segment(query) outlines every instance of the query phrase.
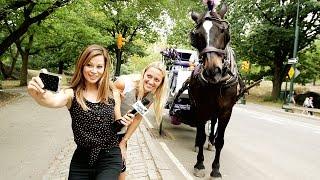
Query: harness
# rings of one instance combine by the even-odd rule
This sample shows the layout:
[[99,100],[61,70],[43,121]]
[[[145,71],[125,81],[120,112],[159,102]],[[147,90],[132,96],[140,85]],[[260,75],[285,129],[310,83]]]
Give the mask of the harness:
[[202,63],[195,67],[195,68],[191,75],[191,78],[197,79],[203,86],[220,86],[221,88],[225,88],[230,87],[238,83],[238,72],[237,65],[236,65],[234,52],[230,46],[228,45],[227,44],[225,51],[226,51],[226,55],[224,57],[223,70],[225,71],[224,75],[225,74],[220,80],[218,83],[214,84],[211,83],[206,80],[203,75],[204,68]]
[[[228,43],[224,49],[220,49],[212,46],[208,46],[201,50],[199,54],[201,60],[202,58],[202,62],[196,66],[191,75],[184,83],[181,88],[177,93],[174,98],[173,104],[170,109],[170,116],[173,111],[174,106],[178,101],[180,95],[187,89],[189,90],[189,96],[190,102],[192,106],[196,107],[196,104],[193,97],[192,98],[192,93],[189,86],[191,80],[195,80],[199,82],[200,86],[215,87],[220,89],[220,96],[222,96],[222,90],[239,84],[239,80],[240,78],[235,59],[235,53]],[[204,70],[203,59],[205,54],[210,52],[214,52],[223,57],[223,66],[222,64],[223,77],[216,83],[209,82],[203,75]],[[196,33],[196,29],[200,27],[205,20],[209,20],[213,22],[218,27],[223,30],[229,29],[229,23],[226,21],[218,17],[211,14],[213,12],[207,12],[201,19],[203,21],[198,22],[190,34],[191,44],[194,47],[199,47],[198,43],[197,38],[199,38]],[[240,92],[242,88],[244,87],[240,87]]]

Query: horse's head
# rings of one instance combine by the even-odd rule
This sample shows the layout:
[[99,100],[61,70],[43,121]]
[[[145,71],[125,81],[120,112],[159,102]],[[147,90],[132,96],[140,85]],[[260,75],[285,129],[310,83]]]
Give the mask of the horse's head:
[[191,18],[196,22],[196,26],[190,34],[191,41],[191,45],[196,48],[197,48],[203,61],[204,65],[204,69],[201,75],[207,82],[215,84],[220,82],[222,78],[225,74],[225,66],[226,46],[230,40],[229,27],[229,23],[224,20],[224,16],[227,11],[227,6],[223,3],[221,10],[218,12],[213,11],[200,15],[192,11]]

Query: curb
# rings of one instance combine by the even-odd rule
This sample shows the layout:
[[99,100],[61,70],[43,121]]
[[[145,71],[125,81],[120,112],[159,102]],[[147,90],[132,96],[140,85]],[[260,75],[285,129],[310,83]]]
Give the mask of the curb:
[[320,117],[314,116],[316,115],[310,116],[312,115],[306,115],[299,113],[286,112],[281,109],[282,110],[278,109],[277,110],[273,110],[273,111],[284,114],[292,116],[298,116],[311,119],[314,120],[320,120]]
[[259,104],[251,103],[248,104],[251,105],[257,106],[257,105],[261,107],[269,109],[270,111],[282,114],[285,114],[291,116],[297,116],[307,118],[314,120],[320,120],[320,117],[318,116],[312,115],[314,116],[310,116],[299,113],[289,112],[285,112],[285,110],[280,107],[279,108],[275,107],[272,107]]
[[[149,132],[146,128],[144,124],[141,123],[139,126],[140,130],[142,133],[144,137],[148,148],[150,152],[155,164],[158,171],[161,179],[170,179],[174,176],[173,175],[170,168],[167,165],[162,159],[160,159],[161,156],[159,151],[156,149],[158,149],[153,141],[152,137],[151,137]],[[152,175],[148,177],[152,177],[155,175]],[[149,171],[148,174],[149,176]]]

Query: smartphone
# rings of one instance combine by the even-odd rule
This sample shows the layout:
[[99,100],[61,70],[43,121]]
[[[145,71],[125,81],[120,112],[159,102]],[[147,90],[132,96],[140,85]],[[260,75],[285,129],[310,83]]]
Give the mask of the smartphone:
[[60,78],[59,76],[49,74],[41,72],[39,75],[39,76],[42,81],[44,85],[44,88],[43,89],[49,90],[55,92],[57,92],[59,90]]

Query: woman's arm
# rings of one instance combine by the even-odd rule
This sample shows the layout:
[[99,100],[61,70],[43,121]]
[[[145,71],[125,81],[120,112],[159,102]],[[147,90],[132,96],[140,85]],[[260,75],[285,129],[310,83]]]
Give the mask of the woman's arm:
[[[134,118],[133,117],[133,121],[129,126],[125,134],[125,135],[120,143],[120,144],[125,145],[137,128],[142,120],[142,116],[140,114],[136,114]],[[150,107],[154,104],[152,103],[148,105],[147,108],[150,109]]]
[[56,93],[42,89],[43,85],[44,86],[40,78],[38,77],[33,77],[31,81],[30,81],[28,85],[27,90],[30,96],[40,105],[51,108],[57,108],[65,106],[69,107],[73,94],[73,90],[71,89],[61,90],[60,92]]
[[127,142],[135,131],[139,125],[142,119],[142,116],[139,114],[137,114],[134,118],[132,123],[129,126],[125,134],[125,135],[122,139],[120,143],[120,144],[124,145],[128,143]]
[[121,111],[120,106],[121,108],[121,103],[120,92],[116,89],[117,90],[113,90],[113,95],[115,102],[114,113],[115,111],[115,120],[119,119],[120,117],[121,119]]

